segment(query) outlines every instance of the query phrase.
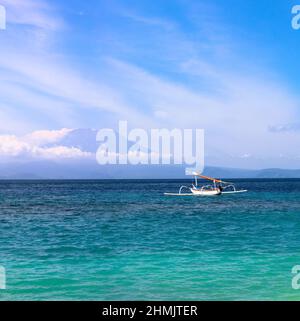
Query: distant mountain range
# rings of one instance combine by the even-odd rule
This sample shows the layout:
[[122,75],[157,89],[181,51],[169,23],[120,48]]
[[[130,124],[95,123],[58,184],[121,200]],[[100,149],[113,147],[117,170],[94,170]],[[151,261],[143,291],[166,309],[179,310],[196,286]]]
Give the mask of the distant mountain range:
[[[183,166],[159,165],[148,166],[142,165],[135,166],[131,165],[109,165],[101,166],[90,160],[73,161],[66,163],[62,162],[46,161],[38,161],[27,163],[0,163],[0,179],[131,179],[164,179],[173,178],[177,179],[186,178]],[[205,168],[204,174],[210,176],[220,178],[300,178],[300,170],[276,169],[249,170],[245,169],[214,167],[209,166]]]
[[[171,165],[97,165],[95,158],[95,154],[99,145],[96,139],[97,130],[93,129],[78,129],[68,130],[65,129],[53,132],[49,131],[36,132],[24,138],[6,137],[0,150],[11,152],[0,156],[0,179],[128,179],[132,178],[135,179],[142,178],[149,179],[186,178],[185,173],[185,166]],[[293,170],[274,168],[259,170],[253,170],[234,168],[218,167],[206,166],[204,173],[209,176],[221,178],[300,178],[300,170]]]
[[273,168],[257,170],[252,170],[232,168],[212,167],[206,167],[205,172],[209,177],[209,175],[217,177],[230,178],[300,178],[300,169],[287,169]]

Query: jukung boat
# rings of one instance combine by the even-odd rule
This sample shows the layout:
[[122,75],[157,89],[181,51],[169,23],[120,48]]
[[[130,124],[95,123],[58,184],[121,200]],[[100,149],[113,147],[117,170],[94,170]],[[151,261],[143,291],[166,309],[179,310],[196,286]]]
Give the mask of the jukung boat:
[[[164,195],[173,196],[215,196],[223,194],[227,194],[240,193],[247,192],[247,190],[237,190],[234,184],[230,182],[226,182],[219,179],[214,178],[198,174],[197,172],[193,173],[193,174],[195,178],[195,184],[194,184],[190,187],[185,186],[181,186],[178,193],[164,193]],[[200,186],[198,186],[198,177],[212,182],[212,184],[207,184]],[[189,193],[185,193],[181,192],[185,189],[191,190],[190,191]]]

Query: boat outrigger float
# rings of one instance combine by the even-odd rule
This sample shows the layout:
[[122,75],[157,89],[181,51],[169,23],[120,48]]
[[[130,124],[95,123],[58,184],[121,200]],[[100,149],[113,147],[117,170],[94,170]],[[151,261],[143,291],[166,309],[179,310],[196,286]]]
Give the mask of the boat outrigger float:
[[[217,195],[226,194],[240,193],[247,192],[247,190],[237,190],[234,184],[229,182],[227,182],[214,178],[213,178],[199,174],[195,172],[193,174],[195,178],[195,184],[191,185],[193,187],[181,186],[178,193],[164,193],[164,195],[173,196],[213,196]],[[203,179],[208,180],[213,182],[213,184],[198,186],[198,177],[202,178]],[[185,190],[183,189],[187,189],[191,191],[188,193],[183,193],[182,190]]]

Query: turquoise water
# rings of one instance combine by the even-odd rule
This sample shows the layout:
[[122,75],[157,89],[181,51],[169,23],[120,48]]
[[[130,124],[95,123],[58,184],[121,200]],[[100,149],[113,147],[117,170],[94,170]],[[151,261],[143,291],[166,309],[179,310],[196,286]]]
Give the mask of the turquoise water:
[[249,189],[249,193],[209,197],[163,197],[165,191],[175,192],[181,184],[189,181],[0,181],[0,264],[6,268],[7,278],[7,290],[0,290],[0,300],[203,300],[279,300],[300,300],[300,290],[292,290],[291,283],[293,266],[300,263],[300,180],[241,180],[237,182],[239,187]]

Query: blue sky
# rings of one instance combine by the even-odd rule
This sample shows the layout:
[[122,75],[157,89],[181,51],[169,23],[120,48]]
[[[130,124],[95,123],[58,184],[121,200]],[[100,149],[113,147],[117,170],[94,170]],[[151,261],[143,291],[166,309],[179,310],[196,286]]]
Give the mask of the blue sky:
[[291,8],[297,1],[279,0],[275,1],[205,0],[200,1],[176,0],[153,1],[147,0],[110,0],[68,1],[0,0],[7,10],[7,29],[0,32],[0,154],[15,157],[28,141],[23,138],[41,135],[43,140],[49,131],[50,140],[68,131],[61,129],[116,127],[118,120],[128,120],[131,127],[154,128],[204,128],[206,135],[206,161],[211,165],[250,168],[280,167],[291,168],[300,168],[300,120],[299,70],[300,32],[291,28]]

